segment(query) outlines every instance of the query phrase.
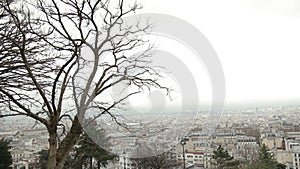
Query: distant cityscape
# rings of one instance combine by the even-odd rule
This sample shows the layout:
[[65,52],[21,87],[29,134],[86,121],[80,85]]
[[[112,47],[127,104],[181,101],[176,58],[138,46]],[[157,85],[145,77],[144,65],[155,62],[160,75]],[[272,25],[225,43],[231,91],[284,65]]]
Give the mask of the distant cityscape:
[[[199,114],[191,129],[185,137],[170,141],[165,147],[170,153],[168,157],[181,165],[185,161],[186,168],[213,168],[212,161],[212,156],[213,152],[218,146],[222,146],[235,159],[239,161],[241,165],[245,162],[251,163],[257,159],[259,146],[265,144],[278,162],[284,164],[287,169],[298,169],[300,165],[300,106],[292,106],[262,107],[233,110],[225,110],[212,133],[206,133],[202,130],[208,122],[206,119],[207,113]],[[1,119],[0,138],[10,139],[11,143],[11,151],[14,168],[23,168],[27,169],[32,168],[39,162],[39,151],[48,149],[48,137],[47,130],[41,126],[26,118],[7,118]],[[120,169],[138,169],[137,165],[134,159],[136,156],[132,150],[140,145],[136,141],[135,136],[126,136],[113,138],[112,139],[114,143],[113,148],[119,157],[108,165],[107,168]],[[165,124],[156,124],[152,125],[161,129],[166,128]],[[138,124],[131,124],[131,129],[142,127]],[[123,139],[123,145],[117,144],[119,139]],[[179,143],[183,140],[186,142],[184,146]],[[124,139],[126,144],[124,146]]]

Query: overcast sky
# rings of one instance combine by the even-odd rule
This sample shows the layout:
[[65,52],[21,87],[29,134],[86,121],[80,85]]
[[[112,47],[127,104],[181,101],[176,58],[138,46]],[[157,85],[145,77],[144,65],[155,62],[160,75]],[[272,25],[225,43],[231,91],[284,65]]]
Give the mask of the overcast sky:
[[[178,0],[138,0],[145,7],[141,12],[161,13],[171,15],[185,20],[198,28],[209,40],[216,51],[224,69],[227,90],[226,95],[227,102],[259,101],[266,100],[278,100],[295,99],[300,98],[300,1],[296,0],[202,0],[190,0],[186,1]],[[206,90],[204,85],[201,90],[211,91],[209,87]]]

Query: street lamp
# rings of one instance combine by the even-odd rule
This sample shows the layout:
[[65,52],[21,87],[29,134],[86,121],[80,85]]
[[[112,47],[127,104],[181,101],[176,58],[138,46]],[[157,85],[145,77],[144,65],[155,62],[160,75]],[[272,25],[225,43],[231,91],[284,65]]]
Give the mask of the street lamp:
[[125,160],[126,162],[125,154],[126,156],[125,150],[123,153],[123,163],[124,169],[126,169],[126,165]]
[[186,144],[185,140],[183,140],[185,139],[181,140],[180,144],[182,145],[183,151],[183,155],[182,153],[183,157],[183,169],[187,168],[185,166],[185,151],[184,147]]

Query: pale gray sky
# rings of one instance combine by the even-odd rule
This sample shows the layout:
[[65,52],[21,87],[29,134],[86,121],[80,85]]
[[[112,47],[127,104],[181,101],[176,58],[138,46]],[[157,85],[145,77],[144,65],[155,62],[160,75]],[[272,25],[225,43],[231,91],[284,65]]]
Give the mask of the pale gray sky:
[[[226,94],[227,102],[237,102],[259,100],[276,100],[300,98],[300,5],[300,1],[296,0],[201,0],[189,0],[185,1],[179,0],[137,0],[145,7],[141,12],[161,13],[171,15],[185,20],[197,27],[209,40],[214,47],[221,61],[224,70],[227,90]],[[203,85],[199,89],[207,92],[203,95],[209,99],[211,89],[208,82],[201,82]],[[188,63],[191,68],[196,67],[192,63]],[[202,78],[208,80],[205,74]]]

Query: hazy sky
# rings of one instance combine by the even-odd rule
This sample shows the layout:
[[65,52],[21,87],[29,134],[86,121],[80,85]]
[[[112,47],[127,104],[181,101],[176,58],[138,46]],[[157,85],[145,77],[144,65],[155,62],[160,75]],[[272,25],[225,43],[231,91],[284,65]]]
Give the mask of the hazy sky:
[[[202,0],[190,0],[184,1],[180,0],[138,0],[145,7],[141,12],[161,13],[175,16],[185,20],[197,27],[209,40],[215,49],[222,64],[224,71],[227,91],[226,92],[227,102],[238,102],[245,101],[293,99],[300,98],[300,1],[296,0]],[[209,86],[202,85],[200,90],[212,92]]]

